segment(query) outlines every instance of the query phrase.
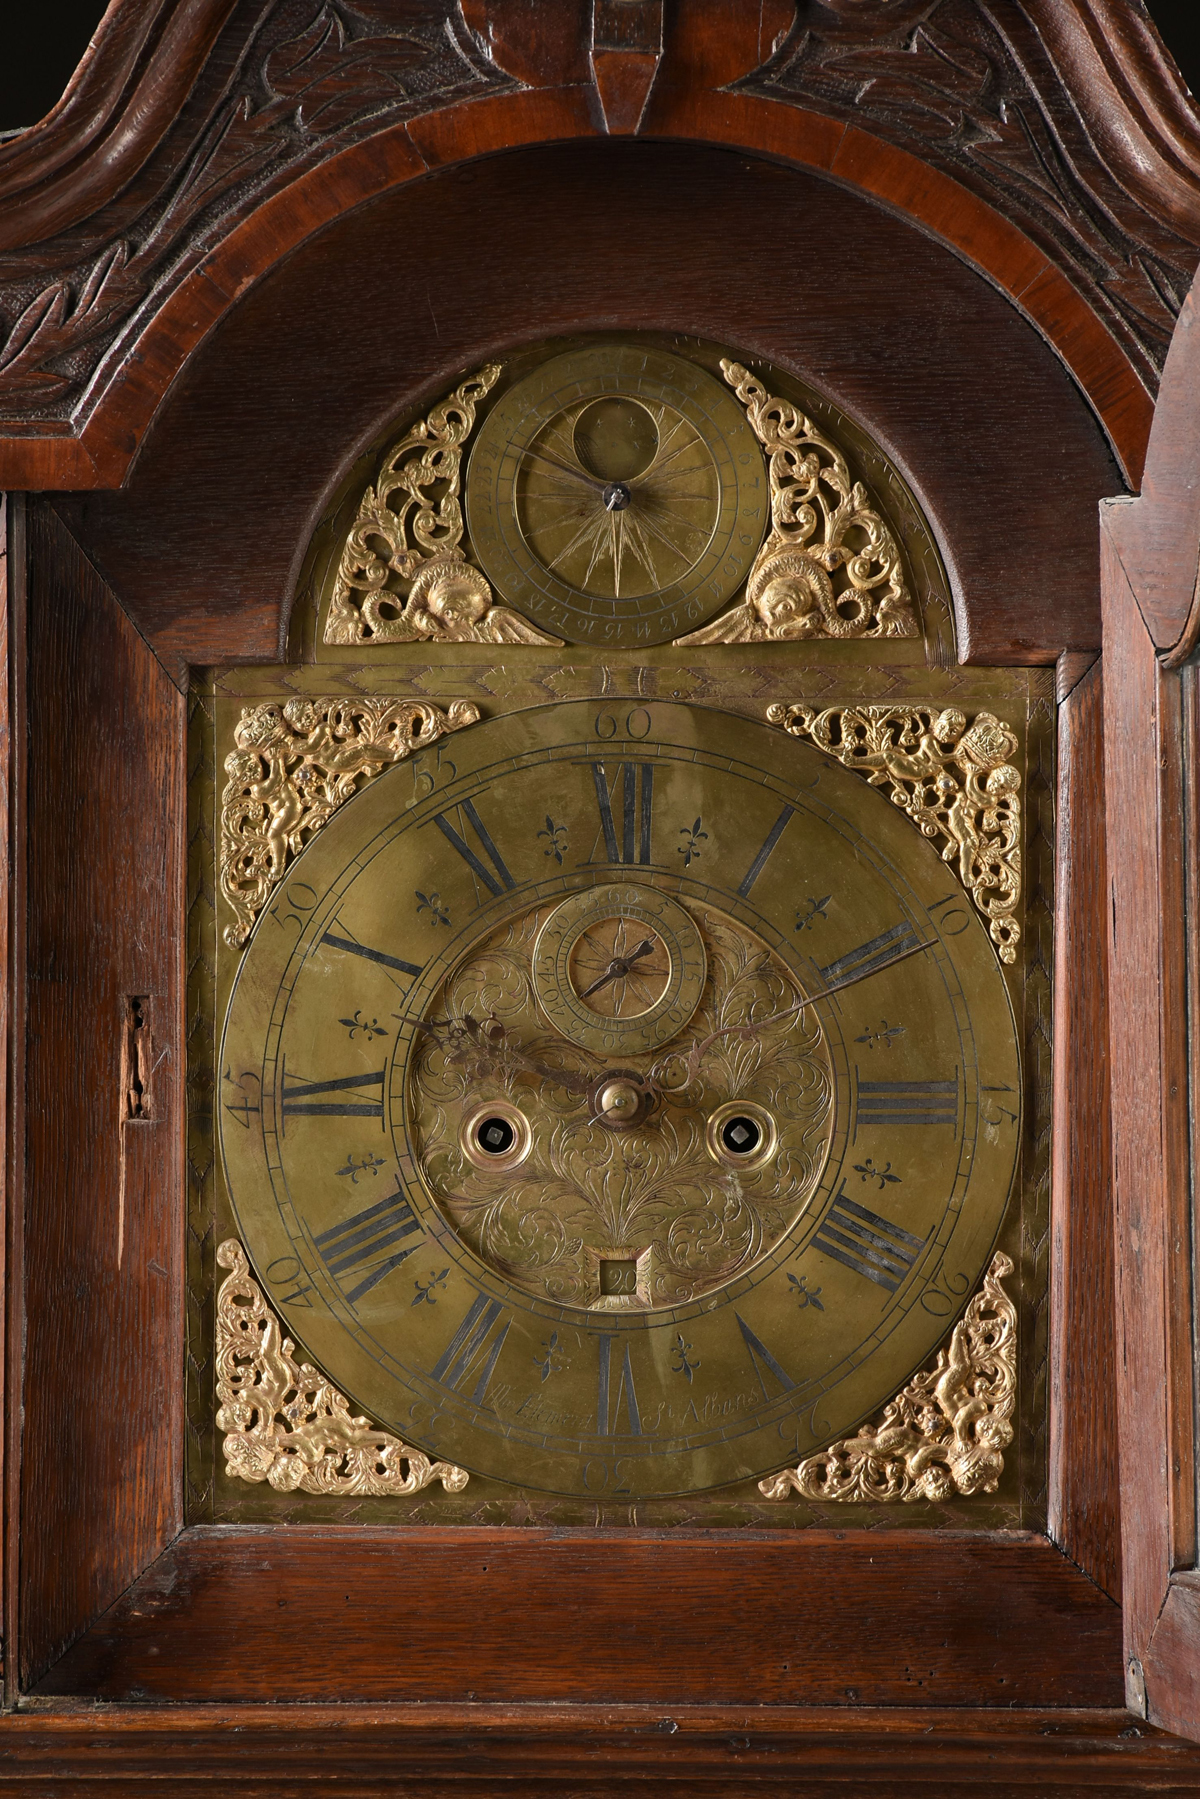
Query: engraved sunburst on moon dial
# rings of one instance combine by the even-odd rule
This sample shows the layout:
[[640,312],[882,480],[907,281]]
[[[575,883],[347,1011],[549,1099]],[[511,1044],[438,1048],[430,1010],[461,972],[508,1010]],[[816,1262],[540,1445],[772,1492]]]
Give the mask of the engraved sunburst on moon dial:
[[502,393],[480,427],[465,477],[466,514],[473,552],[504,600],[547,628],[574,641],[646,643],[662,642],[720,609],[746,579],[769,521],[769,486],[762,452],[742,408],[725,383],[694,362],[627,341],[597,344],[553,358]]

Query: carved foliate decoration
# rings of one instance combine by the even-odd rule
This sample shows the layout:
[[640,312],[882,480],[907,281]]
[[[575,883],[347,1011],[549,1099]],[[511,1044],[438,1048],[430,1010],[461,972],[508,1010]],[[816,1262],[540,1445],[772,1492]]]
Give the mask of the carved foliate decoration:
[[277,1491],[350,1496],[401,1496],[416,1493],[439,1480],[448,1493],[459,1493],[468,1485],[469,1473],[453,1464],[436,1461],[351,1413],[347,1399],[309,1364],[295,1361],[293,1343],[285,1336],[252,1276],[241,1244],[232,1238],[217,1246],[217,1264],[231,1271],[217,1292],[216,1355],[217,1429],[225,1434],[223,1445],[227,1475],[252,1483],[266,1482]]
[[[68,416],[110,345],[136,323],[140,307],[155,288],[164,295],[253,208],[313,166],[385,128],[466,98],[516,87],[465,26],[460,11],[441,0],[404,7],[402,21],[384,0],[313,4],[313,0],[250,0],[210,43],[203,67],[180,85],[176,66],[189,67],[176,39],[157,44],[150,81],[174,86],[184,117],[171,135],[172,148],[159,144],[138,170],[136,162],[104,206],[65,236],[43,229],[41,244],[0,266],[0,416]],[[142,105],[139,116],[118,116],[102,136],[109,159],[122,138],[144,138],[156,129]],[[24,140],[0,147],[0,179],[22,160]],[[124,30],[136,29],[139,0],[126,0]],[[35,160],[35,218],[44,176]],[[97,131],[90,111],[81,145]]]
[[385,699],[296,699],[245,706],[234,732],[236,749],[225,758],[226,783],[221,798],[220,890],[236,916],[223,932],[230,947],[239,948],[246,943],[256,918],[291,861],[307,841],[366,780],[450,732],[474,723],[481,715],[475,704],[457,700],[444,710],[430,703]]
[[774,704],[767,709],[767,719],[864,774],[873,785],[889,788],[892,801],[906,811],[924,835],[938,842],[942,859],[954,867],[964,887],[987,919],[1001,961],[1014,963],[1021,930],[1016,915],[1022,888],[1020,836],[1020,772],[1011,762],[1019,743],[1013,730],[989,712],[980,712],[971,722],[960,710],[869,705],[820,709],[798,704]]
[[[855,123],[953,176],[1026,231],[1087,297],[1153,389],[1195,261],[1195,216],[1183,227],[1163,152],[1172,131],[1166,120],[1191,98],[1166,92],[1164,61],[1138,8],[1130,7],[1118,33],[1076,0],[987,0],[824,0],[820,7],[804,7],[784,44],[766,64],[737,83],[738,88]],[[1087,40],[1098,27],[1110,50],[1103,68]],[[1136,180],[1138,160],[1155,175]]]
[[494,603],[490,585],[481,571],[466,560],[462,548],[461,470],[463,447],[475,423],[477,406],[498,380],[502,367],[491,363],[463,383],[402,437],[387,455],[378,478],[366,488],[342,550],[323,638],[330,645],[404,643],[417,641],[558,644],[562,640],[540,632],[514,611]]
[[1000,1282],[1015,1266],[1007,1254],[996,1253],[981,1288],[954,1329],[947,1348],[939,1350],[933,1367],[915,1376],[885,1408],[879,1421],[863,1427],[856,1437],[841,1441],[758,1484],[767,1499],[782,1500],[793,1491],[810,1500],[849,1502],[941,1501],[995,1490],[1003,1469],[1003,1451],[1012,1440],[1016,1387],[1016,1312]]
[[821,638],[917,637],[920,629],[904,577],[899,547],[863,484],[854,480],[843,452],[796,406],[771,394],[742,364],[722,359],[721,369],[747,411],[748,419],[768,458],[772,524],[747,581],[745,598],[712,622],[675,641],[681,644],[755,642]]

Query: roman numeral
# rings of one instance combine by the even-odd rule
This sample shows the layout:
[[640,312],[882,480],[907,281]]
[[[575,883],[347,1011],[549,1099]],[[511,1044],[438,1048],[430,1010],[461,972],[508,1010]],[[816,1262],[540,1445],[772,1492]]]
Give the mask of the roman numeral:
[[[613,1337],[603,1334],[598,1340],[599,1357],[597,1414],[599,1435],[641,1434],[640,1418],[632,1370],[628,1341],[621,1342],[620,1360],[616,1373],[616,1387],[613,1391]],[[621,1411],[623,1402],[628,1420],[628,1431],[620,1432]]]
[[911,924],[904,922],[848,952],[827,966],[817,966],[824,987],[829,988],[851,979],[856,980],[885,968],[891,962],[924,947]]
[[433,1379],[462,1393],[472,1375],[478,1375],[469,1396],[471,1403],[479,1406],[484,1403],[488,1386],[510,1327],[511,1319],[506,1319],[501,1328],[492,1335],[502,1312],[501,1302],[479,1292],[432,1372]]
[[[372,1101],[364,1097],[364,1090],[383,1086],[386,1069],[374,1073],[358,1074],[315,1082],[291,1077],[291,1086],[284,1062],[281,1073],[282,1129],[285,1133],[288,1117],[308,1116],[368,1117],[383,1120],[382,1096]],[[354,1093],[355,1099],[321,1100],[315,1096],[332,1093]]]
[[[647,865],[651,863],[651,840],[654,768],[652,764],[627,762],[619,765],[616,778],[611,788],[605,764],[593,762],[591,766],[605,849],[604,860],[615,863]],[[621,792],[620,835],[612,801],[619,786]],[[595,853],[599,842],[598,838],[589,861],[599,860]]]
[[948,1081],[908,1081],[886,1082],[863,1081],[855,1070],[857,1103],[855,1133],[865,1124],[894,1125],[948,1124],[956,1131],[958,1114],[958,1078]]
[[777,1360],[735,1310],[735,1315],[765,1402],[776,1396],[768,1391],[764,1371],[768,1372],[785,1392],[792,1390],[795,1384],[786,1373]]
[[465,828],[473,832],[490,866],[490,870],[470,845],[465,837],[450,821],[446,813],[435,814],[434,822],[466,863],[476,882],[477,899],[481,884],[494,898],[517,884],[501,857],[472,800],[464,800],[454,808]]
[[355,955],[386,968],[412,976],[418,976],[422,971],[421,967],[367,946],[327,930],[320,941],[323,945]]
[[813,1240],[813,1246],[890,1292],[895,1292],[912,1267],[925,1242],[846,1196],[843,1183],[828,1214]]
[[[355,1304],[419,1247],[416,1243],[395,1251],[392,1246],[407,1237],[420,1233],[422,1228],[399,1188],[395,1193],[314,1237],[314,1243],[329,1273],[342,1289],[350,1304]],[[353,1278],[356,1283],[347,1290],[344,1283]]]
[[742,897],[747,897],[761,873],[795,811],[790,805],[785,805],[780,813],[755,857],[737,890]]

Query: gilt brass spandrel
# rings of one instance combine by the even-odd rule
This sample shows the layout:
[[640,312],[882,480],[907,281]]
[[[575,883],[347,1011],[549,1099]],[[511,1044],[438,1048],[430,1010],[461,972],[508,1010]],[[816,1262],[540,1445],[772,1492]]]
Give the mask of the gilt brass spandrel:
[[265,1482],[277,1491],[402,1498],[439,1481],[448,1493],[459,1493],[469,1484],[467,1472],[449,1463],[434,1462],[389,1434],[373,1429],[367,1419],[353,1415],[344,1396],[310,1365],[299,1361],[250,1272],[245,1252],[232,1238],[217,1246],[216,1261],[227,1273],[218,1290],[215,1342],[217,1430],[224,1433],[223,1452],[227,1477],[252,1483]]
[[[459,1498],[424,1493],[406,1504],[404,1516],[432,1520],[512,1518],[517,1521],[566,1522],[629,1521],[633,1515],[625,1502],[551,1500],[526,1489],[526,1497],[476,1475],[472,1493]],[[638,1520],[656,1519],[663,1524],[686,1522],[754,1522],[774,1528],[794,1528],[820,1521],[824,1513],[821,1504],[795,1500],[783,1520],[777,1507],[767,1505],[753,1490],[734,1488],[685,1500],[642,1502],[635,1509]],[[1019,1438],[996,1499],[971,1501],[970,1516],[960,1512],[954,1521],[960,1529],[964,1523],[993,1526],[1038,1521],[1040,1501],[1035,1473],[1019,1487],[1015,1487],[1018,1448],[1034,1471],[1038,1465],[1037,1436],[1039,1419],[1023,1405]],[[1025,718],[1038,710],[1037,675],[1021,671],[1014,675],[998,671],[959,671],[946,678],[945,696],[959,699],[968,709],[983,704],[1007,716],[1021,733]],[[300,1506],[279,1494],[247,1490],[232,1494],[223,1490],[218,1497],[218,1515],[233,1517],[341,1517],[336,1500],[306,1499]],[[217,693],[240,688],[242,693],[293,692],[311,678],[302,671],[225,670],[215,683]],[[1044,1238],[1035,1219],[1044,1202],[1043,1182],[1037,1173],[1002,1240],[1015,1250],[1020,1241],[1036,1244]],[[761,717],[761,702],[751,697],[756,686],[762,693],[763,669],[743,669],[743,693],[736,693],[733,682],[723,675],[719,689],[723,699]],[[1022,1336],[1022,1356],[1043,1314],[1031,1289],[1030,1300],[1025,1300],[1025,1279],[1043,1279],[1036,1252],[1022,1253],[1022,1306],[1032,1303],[1030,1330]],[[503,703],[518,703],[523,698],[516,669],[488,677]],[[1045,837],[1036,837],[1030,846],[1033,860],[1029,873],[1036,894],[1046,890],[1048,871],[1037,874],[1038,860],[1045,846]],[[614,676],[599,664],[580,672],[579,680],[592,683],[597,691],[612,690]],[[1034,1063],[1042,1028],[1036,1022],[1042,1002],[1039,997],[1030,1018]],[[355,1516],[389,1517],[385,1502],[368,1501],[366,1512],[356,1511]],[[198,1270],[192,1279],[197,1308],[204,1304],[204,1282]],[[840,1509],[839,1526],[858,1519],[863,1507]],[[216,712],[230,720],[236,716],[237,706],[218,699]],[[868,1505],[865,1514],[885,1524],[897,1522],[896,1512],[874,1514]],[[924,694],[937,693],[938,678],[925,671]],[[1031,1065],[1034,1096],[1046,1077]],[[222,989],[228,990],[228,964],[222,947]],[[936,1523],[938,1507],[923,1504],[918,1509]],[[642,687],[645,679],[631,670],[624,678]],[[1013,1510],[1018,1491],[1030,1493],[1017,1512]],[[886,673],[877,673],[876,694],[889,679]],[[1019,1219],[1033,1205],[1022,1235]],[[912,1506],[903,1508],[906,1522],[913,1518]],[[1034,1370],[1025,1385],[1031,1388],[1037,1376]],[[229,726],[218,724],[218,738]],[[1019,1231],[1015,1239],[1008,1234],[1013,1227]],[[205,1205],[197,1188],[197,1204]],[[224,1202],[218,1194],[216,1203],[223,1208]],[[422,1278],[439,1272],[431,1268]],[[793,681],[790,698],[797,692]],[[1036,802],[1031,788],[1030,805]],[[372,1513],[371,1506],[385,1507]]]
[[721,371],[747,409],[747,417],[767,456],[772,524],[747,581],[743,600],[711,622],[677,640],[680,644],[803,641],[823,637],[839,640],[919,637],[922,631],[896,540],[863,483],[855,479],[841,449],[799,409],[772,393],[739,362],[723,359]]

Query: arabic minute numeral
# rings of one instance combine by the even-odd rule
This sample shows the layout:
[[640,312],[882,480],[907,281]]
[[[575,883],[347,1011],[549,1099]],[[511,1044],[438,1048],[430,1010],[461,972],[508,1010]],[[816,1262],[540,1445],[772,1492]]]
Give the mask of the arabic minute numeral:
[[[261,1115],[260,1080],[252,1071],[244,1071],[235,1080],[228,1068],[222,1076],[222,1092],[227,1085],[233,1089],[236,1098],[225,1099],[223,1103],[226,1110],[231,1113],[242,1128],[249,1129],[251,1115]],[[247,1080],[255,1084],[252,1094],[245,1086]],[[252,1103],[253,1099],[260,1103]]]
[[304,1280],[304,1269],[299,1260],[291,1255],[275,1259],[265,1270],[266,1280],[277,1289],[276,1296],[281,1304],[311,1309],[313,1304],[311,1296],[315,1290],[311,1283]]

